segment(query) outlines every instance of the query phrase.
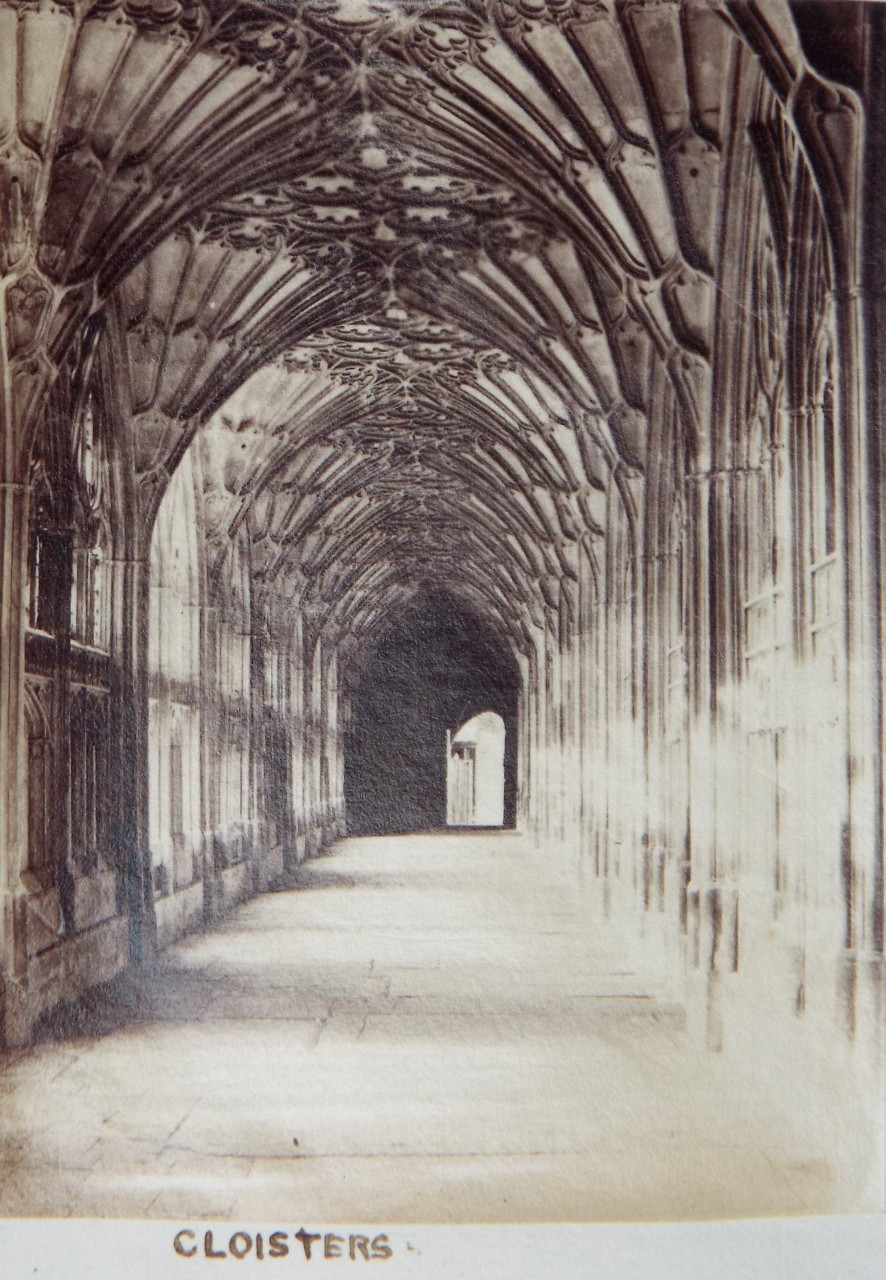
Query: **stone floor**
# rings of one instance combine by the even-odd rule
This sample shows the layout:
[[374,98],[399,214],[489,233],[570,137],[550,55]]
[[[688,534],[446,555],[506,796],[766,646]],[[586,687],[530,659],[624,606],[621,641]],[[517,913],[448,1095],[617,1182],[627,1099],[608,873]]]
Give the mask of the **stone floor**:
[[410,1222],[619,1219],[824,1211],[837,1207],[831,1171],[814,1132],[766,1109],[763,1092],[738,1076],[726,1057],[694,1049],[680,1007],[667,997],[660,958],[640,971],[614,939],[588,926],[585,896],[575,885],[556,879],[514,833],[436,835],[348,840],[302,869],[297,888],[256,898],[214,929],[174,945],[145,979],[120,981],[84,1016],[26,1052],[5,1059],[0,1074],[0,1214],[207,1218],[257,1222]]

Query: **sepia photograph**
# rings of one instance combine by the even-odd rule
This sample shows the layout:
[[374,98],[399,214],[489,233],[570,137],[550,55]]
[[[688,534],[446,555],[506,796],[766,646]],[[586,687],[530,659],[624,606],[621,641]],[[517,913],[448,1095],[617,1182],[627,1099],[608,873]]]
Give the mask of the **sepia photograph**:
[[0,0],[0,1234],[18,1219],[166,1222],[170,1258],[390,1260],[407,1226],[712,1222],[883,1214],[886,1189],[884,782],[886,567],[886,5],[876,0]]

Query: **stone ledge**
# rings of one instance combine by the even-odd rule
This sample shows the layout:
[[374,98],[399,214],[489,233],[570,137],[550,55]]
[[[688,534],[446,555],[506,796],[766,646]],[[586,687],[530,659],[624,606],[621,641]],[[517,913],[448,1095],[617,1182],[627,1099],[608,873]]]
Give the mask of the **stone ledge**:
[[165,897],[156,899],[154,905],[156,920],[157,949],[163,949],[181,936],[202,926],[204,919],[204,896],[202,880]]
[[74,1000],[91,987],[108,981],[129,965],[129,940],[127,920],[115,918],[103,922],[32,957],[26,983],[8,983],[3,995],[4,1033],[5,1048],[19,1047],[29,1043],[34,1023],[62,1002]]

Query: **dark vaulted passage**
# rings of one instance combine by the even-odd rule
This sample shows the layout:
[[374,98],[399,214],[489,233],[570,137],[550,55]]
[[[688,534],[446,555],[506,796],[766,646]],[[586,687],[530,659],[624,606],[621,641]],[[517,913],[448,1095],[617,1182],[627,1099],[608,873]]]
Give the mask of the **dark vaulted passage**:
[[516,748],[518,671],[481,624],[450,597],[432,597],[416,602],[376,640],[356,666],[344,752],[344,790],[348,829],[353,834],[384,833],[441,828],[446,825],[446,731],[454,734],[465,721],[482,710],[491,710],[501,715],[506,727],[505,788],[505,825],[514,826],[516,806]]

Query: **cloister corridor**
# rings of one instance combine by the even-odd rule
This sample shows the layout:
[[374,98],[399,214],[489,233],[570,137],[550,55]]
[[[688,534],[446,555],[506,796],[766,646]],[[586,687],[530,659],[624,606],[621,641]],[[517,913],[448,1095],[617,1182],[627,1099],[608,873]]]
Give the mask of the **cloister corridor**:
[[588,925],[589,900],[577,879],[545,875],[519,835],[504,833],[349,838],[300,870],[297,887],[251,900],[215,928],[175,944],[152,971],[113,982],[57,1028],[57,1038],[4,1058],[0,1079],[0,1213],[129,1217],[402,1222],[600,1220],[809,1212],[864,1204],[863,1167],[848,1176],[832,1164],[834,1150],[847,1148],[846,1114],[821,1114],[819,1071],[807,1055],[785,1114],[730,1058],[692,1050],[684,1012],[668,989],[661,939],[651,935],[627,972],[618,939]]
[[446,1222],[884,1212],[886,1189],[886,3],[836,0],[0,0],[0,1214]]

